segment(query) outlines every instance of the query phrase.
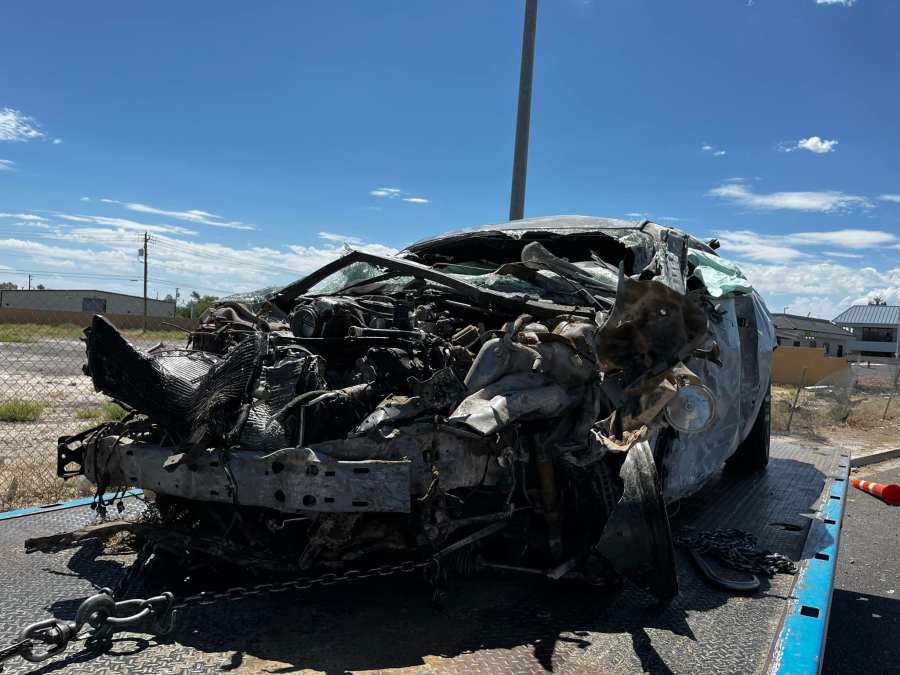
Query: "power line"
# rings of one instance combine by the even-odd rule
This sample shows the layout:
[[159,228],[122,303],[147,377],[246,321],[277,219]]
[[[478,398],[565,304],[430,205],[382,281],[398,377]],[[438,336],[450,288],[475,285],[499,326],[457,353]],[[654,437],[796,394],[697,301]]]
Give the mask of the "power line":
[[133,275],[99,274],[42,270],[28,270],[0,267],[0,274],[9,273],[24,275],[38,275],[68,277],[103,278],[133,281],[137,281]]
[[[50,277],[97,279],[103,279],[136,282],[140,281],[139,275],[94,274],[90,273],[68,272],[45,270],[28,270],[0,267],[0,274],[10,274],[26,276],[30,275]],[[165,279],[154,277],[148,277],[148,280],[158,283],[170,285],[174,287],[180,285],[211,292],[225,294],[230,294],[232,291],[198,285],[183,279],[179,280]]]
[[182,247],[173,244],[171,240],[157,240],[156,245],[171,251],[214,262],[230,262],[238,264],[247,269],[269,273],[279,271],[296,276],[301,276],[303,272],[276,264],[263,263],[257,264],[251,263],[240,257],[240,252],[230,253],[192,250],[190,242],[185,242],[186,246]]
[[[282,274],[298,277],[304,274],[299,270],[272,263],[252,263],[241,257],[240,252],[217,252],[196,250],[194,242],[180,242],[171,239],[150,235],[148,241],[167,251],[178,253],[207,262],[239,264],[244,269],[269,275]],[[64,233],[38,232],[24,227],[17,230],[6,228],[0,228],[0,236],[21,237],[29,240],[72,241],[89,245],[93,243],[102,244],[119,243],[126,245],[138,238],[138,244],[142,244],[139,233],[111,233],[107,236],[92,235],[88,237],[81,237],[76,233]]]
[[[294,278],[303,276],[303,272],[274,264],[250,263],[237,252],[232,254],[207,251],[196,251],[192,242],[183,242],[156,235],[149,235],[147,240],[164,251],[175,252],[201,261],[237,265],[244,269],[264,275],[270,278],[284,275]],[[143,233],[109,233],[110,237],[87,237],[81,238],[76,235],[35,232],[24,227],[17,234],[27,235],[28,240],[36,238],[63,241],[79,240],[79,242],[104,244],[111,241],[126,244],[143,237]],[[103,279],[136,282],[141,273],[135,270],[136,274],[116,274],[17,269],[0,267],[0,275],[4,272],[12,274],[31,274],[65,278]],[[150,276],[148,271],[147,280],[158,283],[191,288],[223,295],[231,294],[236,291],[199,285],[185,278],[177,278],[173,279]],[[0,236],[13,233],[11,228],[0,228]],[[261,280],[260,286],[265,285],[267,280]]]

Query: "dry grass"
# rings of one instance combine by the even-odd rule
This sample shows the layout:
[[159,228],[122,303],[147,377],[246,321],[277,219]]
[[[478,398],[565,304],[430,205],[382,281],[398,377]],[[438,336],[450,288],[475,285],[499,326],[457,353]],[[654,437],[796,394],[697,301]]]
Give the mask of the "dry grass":
[[83,420],[99,420],[102,418],[103,412],[101,408],[84,408],[76,411],[76,418]]
[[128,413],[127,411],[115,402],[110,402],[103,405],[102,410],[104,421],[115,421],[123,419]]
[[0,403],[0,421],[5,422],[36,422],[47,407],[45,402],[14,398]]
[[[855,389],[848,393],[823,390],[805,389],[801,393],[791,422],[789,434],[809,437],[820,441],[850,448],[853,452],[864,451],[891,446],[900,446],[900,396],[896,396],[890,406],[887,416],[883,419],[889,391],[862,391]],[[784,433],[788,431],[787,424],[796,387],[792,386],[772,385],[772,431]]]
[[38,490],[25,481],[20,481],[19,476],[15,476],[0,495],[0,511],[5,511],[32,506],[44,506],[75,498],[94,495],[94,487],[82,476],[65,481],[59,478],[46,481]]
[[103,405],[98,407],[77,409],[76,414],[77,418],[83,420],[112,421],[123,419],[127,415],[127,411],[115,402],[108,402]]
[[16,327],[12,325],[2,325],[0,328],[0,343],[33,343],[35,340],[28,335],[15,329]]
[[[57,325],[31,324],[0,324],[0,343],[33,343],[40,339],[77,339],[84,336],[84,327],[69,323]],[[172,330],[153,330],[143,331],[139,329],[125,329],[120,332],[129,338],[136,338],[175,341],[181,342],[186,336],[186,332],[172,328]]]

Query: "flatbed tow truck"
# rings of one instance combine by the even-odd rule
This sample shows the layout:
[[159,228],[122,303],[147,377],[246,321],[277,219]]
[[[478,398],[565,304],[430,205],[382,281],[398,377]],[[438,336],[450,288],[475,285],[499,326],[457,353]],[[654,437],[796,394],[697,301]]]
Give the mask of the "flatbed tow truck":
[[[430,589],[419,574],[388,574],[361,579],[273,589],[177,588],[175,605],[187,604],[177,612],[173,630],[162,638],[142,632],[117,632],[103,650],[87,649],[81,641],[37,664],[13,657],[2,664],[5,673],[156,672],[276,672],[531,673],[680,672],[815,673],[821,669],[849,472],[849,454],[837,448],[773,437],[768,469],[740,476],[719,473],[703,490],[670,509],[673,533],[736,528],[753,534],[761,548],[781,553],[799,564],[798,575],[776,574],[753,593],[742,595],[710,587],[683,550],[677,551],[680,594],[667,606],[626,582],[620,589],[585,589],[584,585],[552,581],[512,571],[487,570],[448,582],[440,609],[430,603]],[[0,514],[0,649],[17,643],[25,626],[49,616],[72,621],[81,602],[102,587],[117,587],[129,568],[134,554],[105,555],[99,541],[89,539],[54,553],[25,553],[24,540],[84,527],[101,521],[89,498]],[[148,597],[169,589],[155,586],[153,576],[136,574],[128,580],[126,597]],[[140,492],[127,493],[115,518],[137,518],[144,507]]]

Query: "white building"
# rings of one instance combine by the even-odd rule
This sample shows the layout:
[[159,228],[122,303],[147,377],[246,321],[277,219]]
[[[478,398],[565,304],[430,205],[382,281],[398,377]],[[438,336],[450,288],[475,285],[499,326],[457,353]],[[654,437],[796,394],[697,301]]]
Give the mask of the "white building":
[[876,305],[855,305],[844,311],[833,320],[835,324],[852,330],[853,336],[848,345],[848,350],[861,356],[896,357],[900,354],[900,306]]

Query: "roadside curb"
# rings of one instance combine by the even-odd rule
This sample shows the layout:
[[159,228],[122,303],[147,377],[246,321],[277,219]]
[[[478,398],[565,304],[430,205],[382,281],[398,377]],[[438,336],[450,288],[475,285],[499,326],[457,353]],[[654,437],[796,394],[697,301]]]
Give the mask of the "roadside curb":
[[879,451],[868,455],[857,457],[852,457],[850,464],[850,468],[856,468],[900,457],[900,448],[892,449]]

